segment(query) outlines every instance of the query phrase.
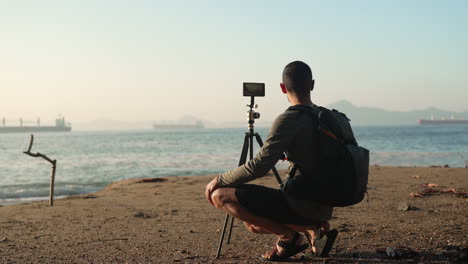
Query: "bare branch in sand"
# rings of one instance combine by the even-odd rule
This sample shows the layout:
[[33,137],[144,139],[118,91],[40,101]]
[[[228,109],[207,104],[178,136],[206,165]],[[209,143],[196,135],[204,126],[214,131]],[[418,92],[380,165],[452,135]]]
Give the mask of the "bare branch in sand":
[[42,158],[46,160],[52,164],[52,172],[50,184],[49,203],[50,206],[53,206],[54,183],[55,178],[55,174],[57,161],[51,159],[47,156],[43,154],[38,152],[36,153],[32,153],[31,151],[33,144],[34,140],[34,136],[31,134],[30,142],[29,145],[28,150],[23,152],[23,153],[32,157],[38,157]]
[[34,157],[39,157],[43,158],[54,165],[56,162],[56,161],[51,159],[45,155],[41,153],[37,152],[38,153],[31,153],[32,146],[34,141],[34,137],[31,133],[30,143],[27,151],[23,152],[25,154]]

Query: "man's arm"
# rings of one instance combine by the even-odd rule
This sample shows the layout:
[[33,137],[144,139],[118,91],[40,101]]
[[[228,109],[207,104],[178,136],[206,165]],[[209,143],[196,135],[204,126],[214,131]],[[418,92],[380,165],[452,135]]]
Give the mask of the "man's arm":
[[273,124],[271,131],[263,146],[255,157],[251,160],[237,168],[219,175],[217,179],[218,186],[236,185],[251,181],[257,178],[263,177],[275,165],[291,142],[296,134],[298,129],[298,125],[294,123],[296,116],[284,113],[278,117]]

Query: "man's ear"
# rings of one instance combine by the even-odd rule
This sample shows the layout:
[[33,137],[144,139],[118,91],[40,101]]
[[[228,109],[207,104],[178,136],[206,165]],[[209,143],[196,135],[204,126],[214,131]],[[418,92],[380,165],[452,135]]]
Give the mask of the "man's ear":
[[312,78],[310,90],[311,91],[315,90],[314,89],[315,84],[315,80],[313,79]]
[[287,90],[285,85],[282,83],[280,83],[280,85],[281,89],[284,94],[287,94]]

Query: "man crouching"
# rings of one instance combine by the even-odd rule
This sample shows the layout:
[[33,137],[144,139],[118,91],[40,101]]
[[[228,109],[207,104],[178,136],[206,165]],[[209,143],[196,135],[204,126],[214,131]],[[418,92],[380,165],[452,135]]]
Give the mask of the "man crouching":
[[[337,230],[330,230],[329,220],[331,219],[333,208],[311,200],[299,200],[280,190],[252,184],[245,183],[264,176],[274,166],[285,152],[290,162],[301,169],[298,173],[305,175],[312,175],[317,165],[313,162],[319,154],[317,143],[316,120],[308,115],[302,115],[297,111],[287,110],[277,117],[263,146],[252,160],[237,168],[219,175],[206,185],[205,195],[210,204],[243,221],[248,229],[255,233],[269,233],[277,236],[277,241],[272,250],[263,254],[259,259],[271,261],[285,260],[294,255],[307,249],[307,245],[302,243],[302,237],[299,232],[303,232],[312,245],[306,256],[326,256],[330,250],[337,235]],[[310,93],[314,87],[314,81],[310,67],[302,61],[295,61],[288,64],[284,69],[282,78],[281,89],[292,106],[301,105],[308,105],[313,106]],[[321,188],[319,185],[312,188]]]

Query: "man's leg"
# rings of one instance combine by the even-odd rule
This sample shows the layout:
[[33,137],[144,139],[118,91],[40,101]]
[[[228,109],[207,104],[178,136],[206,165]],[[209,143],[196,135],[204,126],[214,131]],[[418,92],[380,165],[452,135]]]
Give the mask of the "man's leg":
[[260,227],[244,221],[243,223],[247,228],[250,231],[257,234],[270,234],[272,233],[267,230],[263,229]]
[[212,195],[212,199],[216,207],[221,209],[232,216],[233,216],[254,226],[258,227],[275,235],[282,240],[292,239],[295,233],[296,232],[284,225],[270,219],[254,215],[240,204],[235,194],[235,188],[219,188],[214,191]]
[[[232,216],[237,218],[247,223],[247,227],[251,226],[255,230],[260,231],[260,230],[264,233],[271,233],[277,236],[280,240],[287,241],[291,241],[296,233],[295,231],[291,229],[287,226],[279,223],[273,220],[263,217],[258,216],[253,214],[240,204],[235,194],[236,188],[220,188],[215,190],[212,194],[212,200],[217,208],[221,209]],[[278,246],[278,253],[281,254],[284,249]]]
[[[328,220],[327,221],[323,221],[320,225],[311,225],[307,226],[301,225],[287,225],[289,228],[297,232],[301,232],[307,235],[310,240],[309,241],[311,246],[310,250],[313,254],[314,253],[318,252],[315,246],[315,239],[319,239],[330,230],[330,224]],[[251,232],[261,234],[270,233],[270,232],[257,226],[255,226],[249,223],[245,222],[244,223],[246,226]],[[320,228],[320,232],[321,236],[317,237]]]
[[[317,251],[314,243],[317,238],[319,239],[330,230],[330,224],[328,220],[324,221],[319,225],[302,226],[296,225],[289,225],[287,226],[297,232],[302,232],[306,234],[310,240],[311,247],[311,251],[314,253]],[[318,231],[320,230],[321,237],[317,237]]]

